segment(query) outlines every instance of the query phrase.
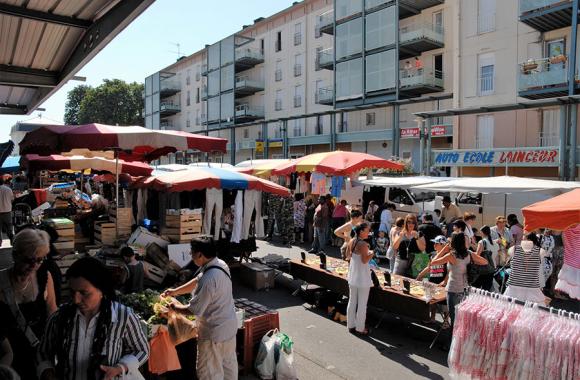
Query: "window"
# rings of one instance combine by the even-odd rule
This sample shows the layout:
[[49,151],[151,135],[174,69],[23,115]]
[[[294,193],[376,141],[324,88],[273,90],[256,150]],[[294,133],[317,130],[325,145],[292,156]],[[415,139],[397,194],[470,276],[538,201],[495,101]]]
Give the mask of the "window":
[[296,119],[292,121],[293,123],[293,135],[294,137],[298,137],[302,136],[302,119]]
[[282,90],[277,90],[276,93],[275,106],[275,110],[278,111],[282,110]]
[[186,105],[189,106],[190,106],[191,102],[190,97],[190,92],[188,89],[186,99]]
[[476,136],[476,149],[493,149],[494,124],[494,115],[481,115],[477,117]]
[[397,65],[396,60],[395,49],[386,51],[366,56],[366,89],[367,93],[375,91],[393,89],[396,87],[395,72]]
[[280,52],[282,49],[282,32],[280,31],[278,31],[275,43],[275,52]]
[[245,128],[243,131],[243,138],[245,139],[249,139],[249,128]]
[[302,75],[302,55],[300,54],[296,54],[295,57],[294,72],[294,76],[297,77]]
[[550,147],[559,146],[559,136],[560,114],[559,109],[545,109],[541,111],[542,113],[542,122],[540,134],[539,139],[539,146],[544,147]]
[[200,90],[199,86],[196,90],[196,103],[199,104],[200,102]]
[[320,98],[319,100],[320,92],[320,91],[323,87],[323,80],[317,80],[315,83],[315,103],[318,104],[319,104]]
[[281,65],[282,67],[282,62],[283,61],[280,60],[276,61],[275,79],[277,82],[282,80],[282,72]]
[[339,60],[362,52],[363,42],[363,23],[362,18],[358,18],[336,26],[336,59]]
[[323,134],[323,119],[320,115],[316,117],[316,122],[315,131],[316,135],[320,135]]
[[316,59],[315,66],[315,71],[319,71],[321,70],[320,63],[321,53],[323,49],[323,47],[318,47],[317,46],[315,55]]
[[190,117],[189,119],[189,115],[188,113],[188,117],[186,121],[186,128],[190,128],[191,126]]
[[493,52],[488,54],[483,54],[479,56],[479,61],[478,65],[479,69],[479,95],[482,96],[490,95],[494,93],[495,87],[494,79],[495,73],[495,58]]
[[362,58],[358,58],[350,61],[342,62],[336,65],[336,96],[337,100],[361,97],[363,90],[363,71]]
[[478,0],[478,33],[480,34],[494,31],[495,29],[496,0]]
[[348,132],[348,119],[345,113],[341,113],[340,116],[340,120],[341,120],[340,124],[339,133],[344,133]]
[[368,112],[370,113],[366,113],[366,126],[374,126],[375,124],[375,116],[376,118],[375,112]]
[[294,43],[294,47],[295,46],[301,45],[302,39],[302,24],[300,23],[296,23],[298,24],[295,24]]
[[189,70],[187,70],[186,83],[186,85],[190,86],[189,85],[191,84],[191,80],[190,75],[191,77],[191,71]]
[[195,123],[197,126],[201,125],[200,110],[198,110],[200,109],[196,110],[196,114]]
[[441,11],[433,13],[433,25],[436,32],[442,32],[443,30],[443,13],[444,12]]
[[196,81],[200,81],[201,79],[201,70],[200,65],[197,65],[196,68]]
[[406,190],[400,188],[392,187],[389,190],[389,201],[394,202],[392,203],[398,204],[413,205],[413,201]]
[[297,108],[298,108],[302,106],[302,85],[297,85],[296,87],[295,85],[294,103],[294,107]]
[[260,39],[260,50],[262,54],[264,51],[265,44],[265,40],[263,39],[264,38]]
[[366,44],[366,49],[367,51],[395,44],[396,32],[397,30],[395,16],[395,7],[393,6],[371,13],[366,16],[365,26]]
[[336,11],[336,19],[339,20],[356,14],[362,12],[363,4],[363,0],[336,0],[335,4],[336,8],[335,13]]

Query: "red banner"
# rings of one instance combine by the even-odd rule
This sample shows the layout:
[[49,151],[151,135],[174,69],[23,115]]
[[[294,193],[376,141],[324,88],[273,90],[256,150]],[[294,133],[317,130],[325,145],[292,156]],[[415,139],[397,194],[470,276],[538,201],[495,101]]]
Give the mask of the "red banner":
[[[412,128],[402,128],[400,131],[400,136],[403,138],[415,138],[420,136],[420,131],[418,127],[414,127]],[[431,136],[433,137],[444,136],[446,133],[446,126],[442,125],[436,125],[431,127]]]

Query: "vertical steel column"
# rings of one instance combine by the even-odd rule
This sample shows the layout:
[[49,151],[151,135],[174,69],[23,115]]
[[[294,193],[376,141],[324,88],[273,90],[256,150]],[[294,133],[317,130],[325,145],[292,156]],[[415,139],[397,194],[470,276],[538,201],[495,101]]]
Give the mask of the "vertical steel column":
[[432,122],[433,122],[431,118],[427,118],[425,121],[426,125],[426,161],[426,169],[425,174],[428,175],[430,174],[432,163],[431,161],[432,157]]
[[564,180],[566,176],[566,153],[567,143],[566,144],[567,137],[567,123],[568,105],[560,105],[560,128],[559,132],[560,136],[559,153],[560,158],[559,167],[559,176],[561,180]]
[[[574,0],[573,3],[572,14],[571,37],[571,54],[570,54],[568,82],[569,87],[568,91],[570,96],[574,95],[575,91],[576,77],[577,47],[578,37],[578,22],[579,0]],[[569,167],[567,176],[569,180],[574,180],[576,176],[576,151],[577,129],[577,104],[573,104],[568,107],[570,107],[570,123],[569,150],[567,150]]]
[[419,154],[419,159],[420,163],[419,168],[419,172],[422,176],[423,175],[425,171],[425,133],[423,124],[423,120],[418,121],[419,129],[419,141],[420,145]]
[[577,165],[576,158],[576,153],[577,143],[576,145],[577,137],[577,116],[578,114],[577,109],[578,105],[574,103],[569,105],[570,109],[570,127],[569,141],[568,160],[569,164],[568,169],[568,180],[573,181],[575,180],[577,170],[576,165]]
[[231,149],[230,158],[230,163],[233,165],[237,164],[236,163],[236,130],[234,126],[231,127],[230,151]]
[[336,149],[336,114],[331,112],[330,117],[330,135],[331,139],[330,144],[330,151],[335,151]]
[[571,33],[571,40],[570,55],[569,64],[568,71],[569,69],[568,78],[568,91],[570,96],[574,94],[575,87],[577,52],[578,28],[578,12],[579,0],[573,0],[572,18]]
[[392,132],[393,132],[392,138],[393,144],[393,150],[392,154],[393,156],[398,158],[400,154],[400,149],[399,145],[400,141],[399,110],[399,105],[394,105],[393,108]]
[[289,156],[289,149],[288,142],[289,144],[288,133],[288,120],[283,120],[282,123],[283,143],[283,158],[287,159]]
[[262,134],[263,150],[262,154],[264,159],[268,159],[269,157],[268,144],[267,138],[268,140],[268,124],[264,122],[263,124],[262,122]]

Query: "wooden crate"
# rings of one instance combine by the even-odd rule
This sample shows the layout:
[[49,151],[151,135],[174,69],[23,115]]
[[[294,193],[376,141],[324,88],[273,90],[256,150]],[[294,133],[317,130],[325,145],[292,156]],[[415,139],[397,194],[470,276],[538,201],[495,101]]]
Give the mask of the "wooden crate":
[[143,263],[145,271],[145,277],[149,280],[157,284],[162,284],[164,279],[166,275],[166,271],[152,264],[145,261],[143,261]]

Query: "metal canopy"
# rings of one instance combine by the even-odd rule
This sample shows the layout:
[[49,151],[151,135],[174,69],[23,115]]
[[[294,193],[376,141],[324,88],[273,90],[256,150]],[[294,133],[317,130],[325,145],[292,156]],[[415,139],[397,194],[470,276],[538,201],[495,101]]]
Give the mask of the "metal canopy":
[[116,36],[154,2],[154,0],[78,0],[72,1],[50,0],[0,0],[0,114],[29,114],[70,79]]
[[521,102],[509,104],[494,105],[478,107],[449,109],[445,110],[437,110],[425,112],[418,112],[413,114],[424,119],[448,116],[456,116],[486,113],[509,111],[521,109],[529,109],[560,105],[580,103],[580,95],[575,95],[573,96],[568,96],[525,102]]

